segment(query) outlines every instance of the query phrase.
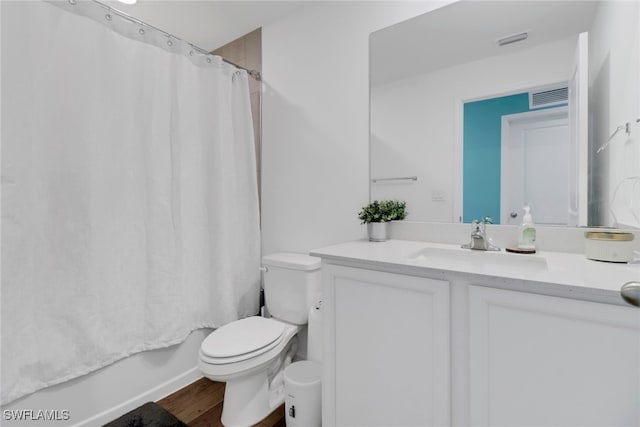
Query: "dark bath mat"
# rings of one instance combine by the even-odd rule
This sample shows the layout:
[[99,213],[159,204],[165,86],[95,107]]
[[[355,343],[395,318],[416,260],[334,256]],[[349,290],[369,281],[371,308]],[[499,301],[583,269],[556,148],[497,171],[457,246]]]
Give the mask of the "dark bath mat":
[[182,422],[173,415],[154,402],[149,402],[141,406],[104,425],[103,427],[188,427]]

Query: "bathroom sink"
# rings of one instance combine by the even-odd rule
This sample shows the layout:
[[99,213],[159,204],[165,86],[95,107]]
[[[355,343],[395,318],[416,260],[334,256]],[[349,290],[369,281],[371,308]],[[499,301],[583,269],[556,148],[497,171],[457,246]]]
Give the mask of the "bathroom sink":
[[428,247],[410,255],[407,260],[421,265],[451,269],[461,269],[475,271],[483,271],[489,273],[494,270],[496,274],[501,270],[528,272],[545,271],[548,269],[546,259],[538,255],[513,254],[502,251],[482,251],[457,248],[440,248]]

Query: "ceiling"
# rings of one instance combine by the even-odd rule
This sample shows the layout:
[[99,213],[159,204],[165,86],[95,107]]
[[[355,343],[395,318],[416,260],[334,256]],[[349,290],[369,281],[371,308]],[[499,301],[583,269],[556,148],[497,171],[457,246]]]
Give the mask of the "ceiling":
[[[591,25],[597,5],[595,1],[489,1],[476,0],[457,2],[376,32],[371,35],[371,85],[379,85],[405,78],[411,75],[422,74],[487,57],[506,53],[563,38],[588,30]],[[527,40],[502,47],[497,46],[496,39],[523,32],[528,30],[529,36]]]
[[266,25],[300,8],[312,5],[314,1],[272,1],[268,0],[256,1],[180,0],[140,0],[135,4],[129,5],[113,0],[101,0],[99,1],[158,28],[205,50],[212,51],[256,29]]
[[[382,84],[412,75],[450,66],[562,38],[583,31],[589,27],[597,4],[593,1],[541,1],[537,0],[507,1],[472,0],[457,2],[373,33],[371,37],[371,85]],[[297,10],[317,4],[320,0],[140,0],[132,6],[113,0],[99,0],[108,5],[208,51],[214,50],[256,29],[269,24]],[[498,49],[495,39],[522,31],[529,31],[529,39]]]

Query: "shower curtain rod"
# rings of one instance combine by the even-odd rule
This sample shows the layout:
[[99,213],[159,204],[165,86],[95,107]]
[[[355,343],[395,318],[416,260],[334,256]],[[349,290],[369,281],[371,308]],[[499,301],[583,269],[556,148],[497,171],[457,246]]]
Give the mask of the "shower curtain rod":
[[[150,28],[176,40],[184,42],[200,53],[206,55],[210,55],[211,53],[199,47],[176,36],[147,23],[99,1],[100,0],[91,0],[110,12],[114,13],[119,16],[134,23]],[[246,68],[233,62],[221,57],[224,62],[247,72],[249,76],[260,82],[261,80],[261,74],[259,71]],[[70,4],[75,4],[77,0],[68,0]]]

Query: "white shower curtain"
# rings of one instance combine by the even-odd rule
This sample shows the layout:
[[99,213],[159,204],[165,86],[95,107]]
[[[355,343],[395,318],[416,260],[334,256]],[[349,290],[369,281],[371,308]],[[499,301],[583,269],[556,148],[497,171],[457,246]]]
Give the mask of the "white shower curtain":
[[187,44],[128,21],[89,1],[56,3],[2,1],[2,205],[1,384],[3,404],[41,388],[90,372],[136,352],[182,342],[193,329],[218,326],[258,312],[259,288],[259,222],[254,145],[247,76],[212,55],[201,55]]

